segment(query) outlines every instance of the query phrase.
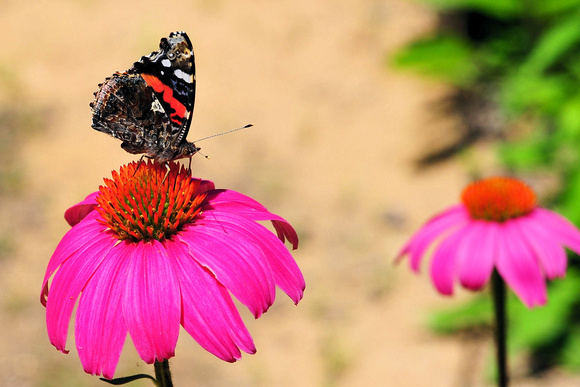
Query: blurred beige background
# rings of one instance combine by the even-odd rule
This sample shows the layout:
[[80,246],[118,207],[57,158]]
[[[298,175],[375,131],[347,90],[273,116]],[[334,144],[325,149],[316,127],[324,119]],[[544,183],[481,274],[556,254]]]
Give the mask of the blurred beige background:
[[[234,364],[224,363],[201,349],[183,330],[172,365],[175,386],[486,386],[483,374],[490,347],[489,337],[468,341],[434,336],[424,325],[430,311],[454,305],[468,293],[447,300],[436,294],[426,273],[415,277],[404,264],[394,268],[392,260],[407,237],[435,212],[455,202],[467,178],[465,166],[455,161],[418,173],[412,162],[434,143],[444,142],[453,119],[434,112],[433,103],[446,91],[441,86],[390,70],[385,63],[388,54],[433,26],[435,15],[419,4],[404,0],[236,1],[82,1],[64,0],[24,2],[7,0],[0,2],[0,137],[4,174],[0,192],[0,249],[0,386],[105,386],[98,378],[84,373],[76,353],[71,325],[68,356],[58,352],[48,343],[39,292],[47,262],[67,227],[62,213],[97,188],[112,169],[137,158],[121,150],[119,141],[92,130],[89,104],[98,83],[117,70],[125,70],[142,55],[157,49],[160,38],[175,30],[186,30],[196,49],[198,90],[190,141],[252,122],[255,128],[199,143],[210,159],[194,157],[193,173],[251,196],[296,226],[302,243],[294,255],[307,280],[304,300],[297,307],[280,291],[275,305],[258,321],[242,310],[259,352]],[[515,386],[579,386],[580,377],[556,370],[540,381],[515,374]],[[154,372],[137,357],[128,339],[116,376]],[[129,385],[151,386],[150,380]],[[489,157],[484,146],[476,154]]]

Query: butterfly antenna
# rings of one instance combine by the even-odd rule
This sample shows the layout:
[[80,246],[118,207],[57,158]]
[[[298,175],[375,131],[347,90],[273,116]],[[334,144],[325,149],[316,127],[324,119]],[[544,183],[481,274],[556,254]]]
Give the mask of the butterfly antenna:
[[212,158],[208,155],[204,154],[199,151],[195,153],[202,155],[200,156],[202,156],[207,159],[208,159]]
[[[193,143],[197,143],[201,141],[209,139],[215,137],[230,133],[240,130],[252,127],[254,125],[250,123],[250,124],[245,125],[245,126],[234,129],[220,133],[219,133],[202,138],[195,141],[193,141]],[[204,157],[209,158],[209,157],[202,154]]]

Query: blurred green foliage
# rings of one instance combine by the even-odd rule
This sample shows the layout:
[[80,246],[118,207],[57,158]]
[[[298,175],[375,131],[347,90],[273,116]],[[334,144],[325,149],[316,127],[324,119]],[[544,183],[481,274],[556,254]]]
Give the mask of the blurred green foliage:
[[[555,177],[559,183],[549,205],[580,226],[580,0],[422,0],[437,9],[441,21],[433,34],[411,43],[388,60],[397,68],[409,70],[451,85],[459,98],[453,98],[457,114],[473,114],[481,101],[491,102],[502,127],[501,135],[494,137],[498,144],[498,156],[509,173],[546,174]],[[577,256],[571,256],[567,279],[554,281],[549,288],[549,304],[545,307],[528,310],[515,297],[509,302],[510,330],[510,349],[524,351],[531,356],[530,369],[533,373],[557,364],[580,371],[580,264]],[[482,296],[459,308],[435,314],[430,325],[438,332],[449,333],[490,326],[492,309],[490,298]],[[462,101],[461,95],[478,95],[468,101]],[[466,110],[462,103],[472,105]],[[470,123],[469,116],[463,122]]]

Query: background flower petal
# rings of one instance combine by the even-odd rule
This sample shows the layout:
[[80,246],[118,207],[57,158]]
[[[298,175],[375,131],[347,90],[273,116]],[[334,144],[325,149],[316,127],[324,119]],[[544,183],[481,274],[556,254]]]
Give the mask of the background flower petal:
[[198,264],[190,254],[187,245],[176,238],[174,242],[165,243],[168,256],[174,263],[179,280],[183,308],[181,323],[186,331],[205,349],[219,358],[228,362],[232,362],[241,357],[240,348],[248,353],[255,353],[256,351],[253,341],[238,312],[227,289],[217,281],[211,272]]
[[461,241],[465,234],[465,229],[461,228],[452,232],[453,233],[443,239],[435,251],[430,266],[430,273],[434,284],[436,288],[441,294],[448,295],[452,295],[454,286],[453,285],[454,277],[456,270],[456,256],[458,243]]
[[514,225],[518,227],[519,231],[525,238],[528,244],[533,251],[541,267],[547,278],[552,279],[556,277],[560,277],[565,275],[567,267],[567,257],[564,248],[560,243],[560,239],[557,232],[540,224],[535,218],[525,217],[513,219]]
[[465,233],[462,239],[458,241],[457,250],[457,269],[458,275],[461,285],[468,289],[475,290],[481,289],[488,281],[493,271],[496,254],[497,227],[495,223],[482,221],[474,221],[465,227]]
[[122,242],[112,249],[95,272],[82,293],[76,313],[75,340],[80,359],[85,372],[94,375],[102,375],[107,378],[112,379],[127,335],[127,328],[124,321],[121,301],[125,283],[128,260],[132,255],[131,251],[132,247],[128,242]]
[[117,241],[107,233],[98,233],[93,235],[91,240],[85,243],[65,262],[61,265],[53,278],[50,291],[46,300],[46,318],[48,335],[51,343],[58,349],[65,352],[67,333],[72,312],[78,296],[97,268]]
[[412,237],[401,250],[395,261],[400,261],[405,254],[410,254],[410,267],[417,272],[419,271],[421,259],[427,248],[436,240],[441,237],[453,227],[459,227],[464,224],[469,219],[466,211],[460,204],[449,208],[431,219],[416,233]]
[[537,208],[528,216],[530,216],[536,219],[539,226],[545,229],[551,235],[557,236],[558,240],[578,254],[580,254],[580,231],[570,222],[567,219],[556,213],[543,208]]
[[151,364],[155,361],[159,361],[173,357],[179,333],[181,309],[180,294],[177,276],[172,263],[168,258],[164,246],[159,242],[155,240],[148,242],[133,243],[133,255],[129,260],[122,303],[125,320],[129,333],[140,356],[146,363]]
[[547,300],[547,293],[546,284],[537,260],[532,249],[526,242],[525,237],[518,228],[514,226],[512,222],[506,222],[498,225],[499,231],[497,235],[498,245],[496,263],[497,270],[504,280],[512,289],[525,305],[530,308],[539,305],[544,305]]
[[181,240],[187,244],[190,254],[204,267],[208,268],[223,285],[241,302],[249,308],[257,319],[275,300],[275,283],[265,255],[259,247],[254,244],[247,232],[240,235],[239,231],[208,216],[204,219],[200,219],[192,226],[185,227],[180,233]]

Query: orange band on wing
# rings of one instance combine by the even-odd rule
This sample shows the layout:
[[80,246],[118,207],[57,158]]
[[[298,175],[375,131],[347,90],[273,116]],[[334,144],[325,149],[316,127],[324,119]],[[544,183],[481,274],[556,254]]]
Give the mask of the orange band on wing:
[[185,116],[186,111],[186,107],[178,100],[173,97],[173,90],[169,86],[164,84],[159,78],[153,75],[149,74],[141,74],[141,75],[148,85],[153,88],[156,93],[162,94],[163,98],[163,101],[167,103],[175,111],[169,115],[171,119],[175,123],[181,124]]

